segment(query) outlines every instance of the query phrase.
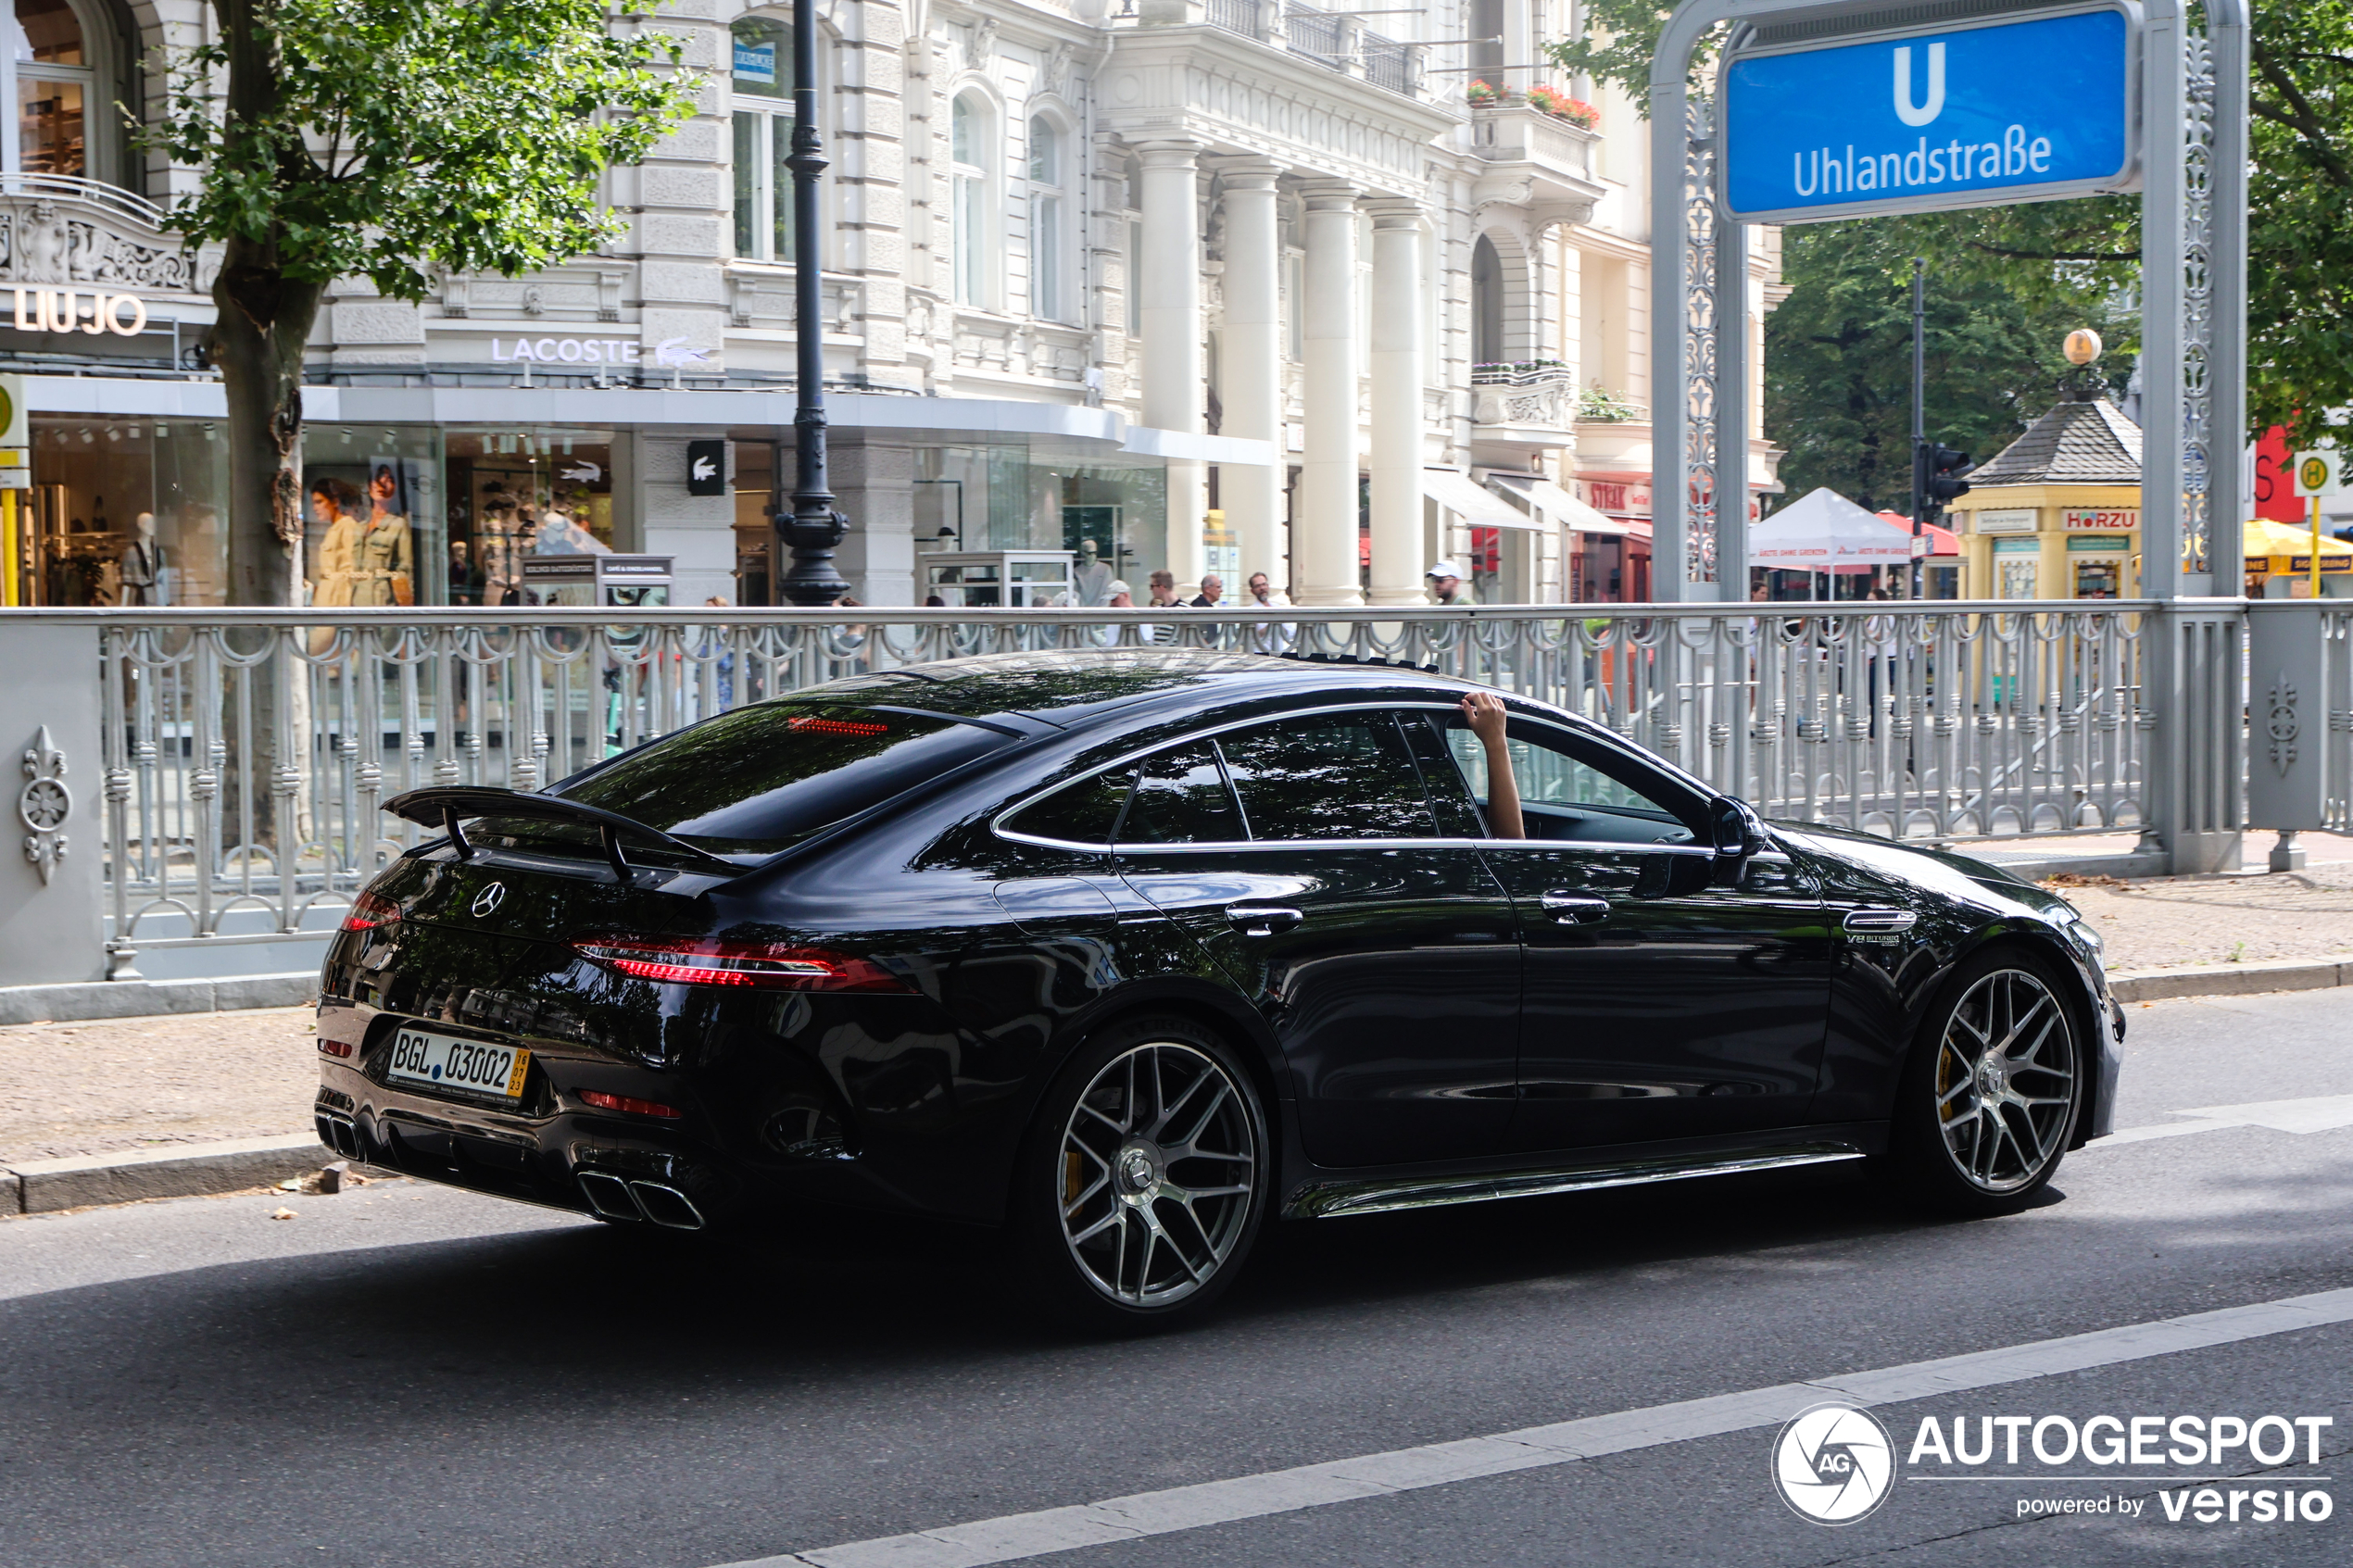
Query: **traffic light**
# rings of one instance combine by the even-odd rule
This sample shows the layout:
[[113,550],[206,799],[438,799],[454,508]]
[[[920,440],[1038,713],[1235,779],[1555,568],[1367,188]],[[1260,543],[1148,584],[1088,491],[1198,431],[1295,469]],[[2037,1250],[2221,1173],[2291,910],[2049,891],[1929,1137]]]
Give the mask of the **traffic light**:
[[1975,466],[1968,454],[1931,442],[1922,443],[1922,461],[1925,470],[1921,491],[1931,508],[1941,510],[1945,505],[1969,491],[1970,487],[1962,476],[1973,470]]

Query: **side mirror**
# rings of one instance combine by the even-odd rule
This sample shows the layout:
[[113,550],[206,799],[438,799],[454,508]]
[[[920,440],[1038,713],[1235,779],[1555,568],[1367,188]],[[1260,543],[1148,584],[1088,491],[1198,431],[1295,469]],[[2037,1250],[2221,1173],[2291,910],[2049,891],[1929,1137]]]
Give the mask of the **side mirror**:
[[1731,797],[1721,797],[1715,804],[1712,813],[1717,855],[1720,860],[1743,860],[1769,848],[1770,840],[1762,822],[1746,803]]

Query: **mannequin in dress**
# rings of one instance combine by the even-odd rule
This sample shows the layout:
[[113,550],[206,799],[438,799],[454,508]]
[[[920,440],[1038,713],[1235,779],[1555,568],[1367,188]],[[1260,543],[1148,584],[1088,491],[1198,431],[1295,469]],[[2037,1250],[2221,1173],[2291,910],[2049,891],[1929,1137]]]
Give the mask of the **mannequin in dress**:
[[121,604],[126,607],[145,607],[157,602],[156,589],[161,566],[156,538],[156,521],[152,512],[141,511],[134,520],[134,536],[119,561]]
[[406,517],[393,508],[400,489],[391,466],[377,465],[369,487],[371,511],[358,543],[353,605],[391,606],[413,602],[413,547],[410,526]]
[[314,516],[328,524],[314,565],[312,603],[317,606],[343,607],[354,605],[359,541],[366,531],[366,522],[357,512],[359,497],[352,486],[340,479],[321,478],[312,483],[309,498]]

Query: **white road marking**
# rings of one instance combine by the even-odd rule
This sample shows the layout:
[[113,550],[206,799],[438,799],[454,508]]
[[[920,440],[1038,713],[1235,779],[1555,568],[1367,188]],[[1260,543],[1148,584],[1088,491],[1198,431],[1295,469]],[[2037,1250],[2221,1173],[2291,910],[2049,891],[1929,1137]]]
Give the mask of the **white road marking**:
[[2297,1135],[2353,1127],[2353,1095],[2335,1095],[2171,1111],[2168,1114],[2198,1120],[2124,1129],[2087,1143],[2080,1153],[2132,1143],[2242,1126],[2259,1126]]
[[2353,1287],[2147,1323],[1935,1361],[1839,1375],[1447,1442],[817,1549],[732,1564],[725,1568],[977,1568],[1093,1545],[1164,1534],[1775,1425],[1826,1398],[1880,1406],[2228,1344],[2353,1319]]

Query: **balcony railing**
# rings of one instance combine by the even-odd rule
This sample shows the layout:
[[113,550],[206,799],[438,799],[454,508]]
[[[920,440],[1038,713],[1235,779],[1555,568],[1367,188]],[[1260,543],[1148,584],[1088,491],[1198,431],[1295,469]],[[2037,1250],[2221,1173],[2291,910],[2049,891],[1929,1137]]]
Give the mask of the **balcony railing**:
[[1262,38],[1265,31],[1261,0],[1208,0],[1207,9],[1208,19],[1212,25],[1247,37]]
[[1326,13],[1297,0],[1205,0],[1205,16],[1211,26],[1281,47],[1337,71],[1358,75],[1373,85],[1408,95],[1417,94],[1419,82],[1418,45],[1391,39],[1354,25],[1351,16]]

